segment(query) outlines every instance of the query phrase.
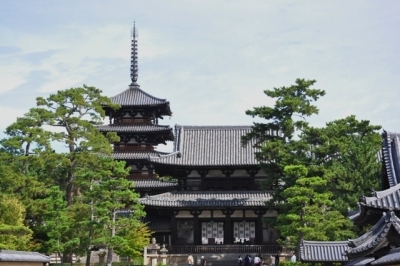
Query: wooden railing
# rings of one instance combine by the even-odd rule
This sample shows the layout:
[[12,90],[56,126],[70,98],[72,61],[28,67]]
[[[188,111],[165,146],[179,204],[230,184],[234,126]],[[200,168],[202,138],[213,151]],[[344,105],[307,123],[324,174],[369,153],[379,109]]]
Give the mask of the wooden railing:
[[114,151],[149,151],[154,151],[154,146],[150,145],[145,146],[135,145],[129,145],[119,144],[115,144],[114,147]]
[[158,176],[155,174],[148,174],[134,173],[130,173],[126,178],[126,179],[131,180],[137,179],[138,178],[142,179],[147,178],[154,178]]
[[183,246],[172,246],[168,248],[168,253],[175,254],[190,254],[213,253],[227,253],[248,254],[252,254],[256,253],[263,254],[277,254],[282,251],[282,247],[279,245],[196,245],[190,246],[187,245]]
[[115,119],[114,124],[118,125],[123,124],[152,124],[152,120],[149,118],[137,118],[123,117],[125,118],[121,118]]

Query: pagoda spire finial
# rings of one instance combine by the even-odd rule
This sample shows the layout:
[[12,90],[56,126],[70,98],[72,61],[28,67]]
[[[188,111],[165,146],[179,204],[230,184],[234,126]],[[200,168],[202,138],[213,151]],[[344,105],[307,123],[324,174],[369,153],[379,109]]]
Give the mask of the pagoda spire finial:
[[131,82],[132,80],[131,86],[134,85],[139,85],[137,84],[138,74],[138,53],[137,42],[138,32],[135,26],[135,20],[134,23],[131,34],[131,65],[130,70]]

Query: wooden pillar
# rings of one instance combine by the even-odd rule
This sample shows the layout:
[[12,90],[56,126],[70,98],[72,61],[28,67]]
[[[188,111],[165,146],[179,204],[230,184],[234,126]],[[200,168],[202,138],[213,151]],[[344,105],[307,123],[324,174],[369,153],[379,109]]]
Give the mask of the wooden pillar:
[[196,245],[200,245],[201,243],[201,234],[200,229],[201,231],[201,226],[200,226],[198,217],[201,213],[201,211],[199,210],[193,210],[189,212],[193,215],[193,221],[194,227],[193,225],[194,240],[194,244]]
[[233,212],[233,210],[227,209],[222,211],[225,216],[225,220],[224,233],[224,244],[233,244],[233,239],[232,241],[233,234],[231,218],[231,216]]
[[263,244],[263,215],[267,212],[264,210],[258,209],[260,210],[255,210],[255,214],[257,214],[257,220],[256,233],[256,237],[255,242],[258,246],[259,245]]
[[177,215],[179,211],[173,211],[172,215],[171,216],[171,244],[174,245],[176,244],[177,234],[177,227],[176,220],[175,216]]

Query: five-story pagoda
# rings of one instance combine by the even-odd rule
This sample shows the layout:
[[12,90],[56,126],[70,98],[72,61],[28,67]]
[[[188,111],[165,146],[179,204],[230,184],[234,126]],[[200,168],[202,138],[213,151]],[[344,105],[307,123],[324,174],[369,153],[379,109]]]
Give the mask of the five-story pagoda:
[[104,109],[109,119],[109,125],[100,126],[99,130],[103,132],[116,132],[120,138],[119,142],[114,143],[114,151],[113,155],[114,159],[126,161],[127,165],[131,170],[128,179],[133,180],[137,191],[143,195],[151,193],[163,191],[175,186],[174,182],[161,182],[157,177],[148,159],[150,156],[154,156],[160,153],[156,150],[156,146],[160,144],[166,144],[166,141],[171,141],[174,139],[172,130],[169,126],[159,125],[157,122],[165,116],[171,116],[171,112],[169,102],[164,99],[157,98],[141,90],[137,82],[138,76],[138,57],[137,40],[138,34],[135,24],[132,29],[131,40],[131,66],[130,73],[132,81],[128,89],[110,98],[112,102],[121,106],[118,110],[114,110],[104,105]]

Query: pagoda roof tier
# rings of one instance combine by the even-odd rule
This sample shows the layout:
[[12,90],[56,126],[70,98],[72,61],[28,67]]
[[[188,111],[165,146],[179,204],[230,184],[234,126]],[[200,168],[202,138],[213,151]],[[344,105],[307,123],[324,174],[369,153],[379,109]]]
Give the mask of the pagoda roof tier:
[[137,178],[133,180],[133,181],[135,185],[135,188],[140,189],[153,188],[151,189],[164,188],[174,188],[177,186],[177,182],[175,181],[165,181],[155,178]]
[[161,155],[157,157],[151,157],[150,160],[157,164],[168,165],[191,166],[249,166],[260,165],[256,159],[255,154],[256,150],[253,146],[254,143],[250,142],[243,147],[241,138],[252,130],[252,126],[187,126],[175,125],[175,136],[176,138],[173,152],[167,155]]
[[300,246],[300,255],[301,261],[308,262],[327,262],[325,261],[333,262],[337,262],[348,261],[348,257],[344,255],[344,251],[348,248],[348,241],[325,241],[327,242],[319,241],[309,241],[303,240]]
[[128,133],[151,133],[153,132],[158,133],[164,131],[165,131],[171,134],[172,138],[171,140],[173,140],[173,138],[172,129],[167,125],[142,124],[124,124],[120,125],[114,124],[109,124],[111,125],[106,125],[98,126],[98,129],[102,132],[107,132]]
[[161,110],[160,110],[163,115],[172,115],[170,108],[169,103],[166,99],[161,99],[153,96],[141,90],[139,85],[130,85],[128,89],[110,98],[113,103],[121,105],[122,108],[127,107],[140,107],[163,106]]
[[215,208],[238,207],[266,207],[265,202],[272,198],[271,191],[174,191],[152,196],[147,196],[138,200],[146,206],[181,208],[193,208],[197,207],[204,208]]
[[114,152],[111,156],[116,160],[141,160],[139,159],[147,160],[152,156],[157,156],[165,154],[165,153],[154,151],[128,151],[130,152],[125,151],[123,152]]

